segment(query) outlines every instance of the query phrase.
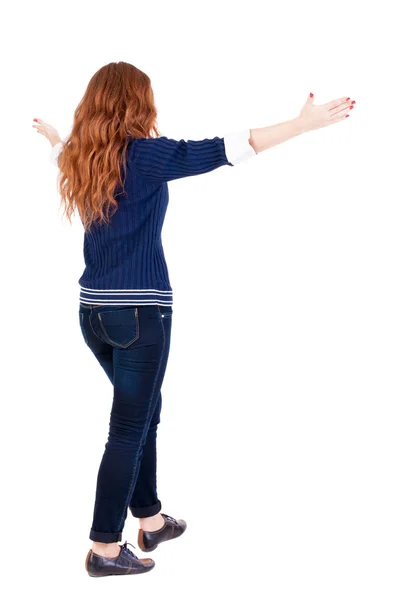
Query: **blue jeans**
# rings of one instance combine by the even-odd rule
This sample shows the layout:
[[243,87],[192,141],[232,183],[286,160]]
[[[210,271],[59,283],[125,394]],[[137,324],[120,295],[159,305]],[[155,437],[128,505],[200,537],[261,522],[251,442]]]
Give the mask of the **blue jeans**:
[[108,543],[122,541],[122,532],[129,508],[133,516],[143,518],[157,514],[162,507],[157,495],[156,480],[156,440],[162,402],[161,389],[169,354],[173,307],[157,305],[125,306],[87,305],[79,304],[80,325],[84,340],[105,371],[113,386],[113,401],[111,411],[108,438],[98,472],[93,520],[89,536],[90,540]]

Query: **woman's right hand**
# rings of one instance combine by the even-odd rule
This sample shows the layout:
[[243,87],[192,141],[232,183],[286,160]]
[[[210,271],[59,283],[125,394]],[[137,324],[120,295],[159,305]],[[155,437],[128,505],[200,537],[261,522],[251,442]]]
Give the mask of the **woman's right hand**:
[[32,119],[37,123],[32,126],[36,128],[37,132],[41,134],[49,140],[52,146],[54,146],[61,141],[62,141],[57,130],[52,126],[41,119],[36,118]]
[[349,107],[354,107],[355,101],[351,101],[350,98],[343,97],[321,105],[314,105],[314,96],[309,95],[309,96],[299,114],[298,118],[301,122],[305,131],[308,131],[324,127],[340,121],[346,118],[350,112],[351,108]]

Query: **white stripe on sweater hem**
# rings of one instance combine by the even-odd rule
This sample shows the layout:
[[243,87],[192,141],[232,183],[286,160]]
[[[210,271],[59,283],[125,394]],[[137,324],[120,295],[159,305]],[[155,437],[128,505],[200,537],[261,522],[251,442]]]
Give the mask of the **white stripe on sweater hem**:
[[166,291],[153,288],[135,289],[101,289],[87,288],[80,286],[81,290],[88,293],[95,292],[105,293],[109,293],[109,295],[121,295],[126,294],[132,292],[132,293],[147,294],[151,292],[155,292],[161,294],[172,295],[173,291],[171,290]]
[[80,303],[90,305],[96,304],[106,306],[132,305],[135,306],[156,305],[167,306],[173,306],[172,301],[165,302],[159,301],[155,299],[149,299],[151,300],[146,302],[138,301],[134,299],[128,299],[117,302],[104,301],[103,299],[91,299],[90,302],[86,300],[80,298]]

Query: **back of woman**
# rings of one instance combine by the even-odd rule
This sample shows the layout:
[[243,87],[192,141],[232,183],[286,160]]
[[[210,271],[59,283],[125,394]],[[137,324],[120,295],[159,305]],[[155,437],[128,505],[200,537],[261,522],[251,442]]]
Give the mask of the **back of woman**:
[[311,93],[296,118],[268,127],[230,132],[223,136],[196,140],[177,140],[160,134],[157,127],[157,113],[149,77],[130,63],[119,62],[105,65],[92,77],[76,110],[71,134],[62,141],[56,129],[36,118],[37,130],[48,138],[52,146],[50,158],[59,168],[59,192],[68,220],[77,209],[84,228],[84,270],[79,279],[79,321],[84,341],[112,383],[113,395],[108,436],[98,473],[93,515],[89,538],[93,543],[86,556],[85,567],[90,576],[143,573],[153,569],[155,562],[148,558],[139,558],[127,547],[129,541],[119,545],[128,511],[139,520],[138,545],[142,552],[154,551],[160,543],[182,536],[186,529],[186,521],[172,517],[163,512],[157,489],[157,456],[156,439],[162,404],[161,386],[164,378],[170,349],[173,309],[173,294],[161,237],[169,200],[168,181],[204,174],[223,166],[234,166],[266,149],[306,132],[338,122],[346,118],[354,104],[349,98],[341,98],[315,107]]

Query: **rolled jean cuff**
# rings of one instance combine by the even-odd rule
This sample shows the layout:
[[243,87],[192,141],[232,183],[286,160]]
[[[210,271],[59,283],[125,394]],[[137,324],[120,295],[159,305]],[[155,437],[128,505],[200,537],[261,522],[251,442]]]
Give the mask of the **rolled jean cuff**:
[[158,513],[159,513],[162,507],[160,500],[157,500],[159,501],[155,504],[151,506],[147,507],[139,507],[135,508],[130,506],[130,510],[133,516],[137,518],[144,518],[156,515]]
[[122,540],[122,532],[117,533],[113,532],[98,532],[91,529],[90,531],[89,538],[93,541],[105,543],[110,543],[117,542]]

